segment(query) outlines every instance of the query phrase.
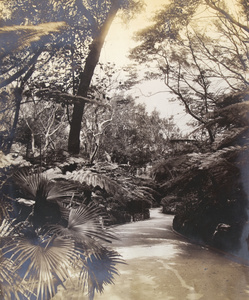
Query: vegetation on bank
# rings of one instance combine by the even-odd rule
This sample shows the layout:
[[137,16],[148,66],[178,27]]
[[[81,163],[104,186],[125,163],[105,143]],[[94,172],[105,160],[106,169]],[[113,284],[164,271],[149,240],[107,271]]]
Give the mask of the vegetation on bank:
[[248,233],[247,223],[248,219],[248,153],[249,149],[248,138],[248,116],[249,110],[248,103],[243,101],[248,93],[240,93],[232,97],[233,101],[236,98],[238,102],[227,106],[217,111],[210,122],[211,126],[223,126],[223,124],[229,124],[217,138],[211,146],[196,152],[189,153],[165,160],[160,166],[156,166],[153,172],[156,179],[160,186],[161,195],[165,195],[161,202],[164,208],[165,212],[170,212],[175,214],[173,225],[174,229],[199,242],[211,245],[217,248],[243,256],[248,259],[248,243],[247,239]]

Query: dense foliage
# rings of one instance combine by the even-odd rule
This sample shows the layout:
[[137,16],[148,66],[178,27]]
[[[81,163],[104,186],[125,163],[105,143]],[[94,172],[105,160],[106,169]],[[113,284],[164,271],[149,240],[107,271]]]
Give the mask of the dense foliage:
[[[222,132],[214,141],[211,147],[201,152],[195,152],[183,155],[181,154],[173,158],[166,160],[153,170],[156,180],[161,183],[162,192],[165,196],[162,201],[165,211],[176,214],[173,225],[176,230],[186,235],[199,242],[211,245],[221,249],[233,252],[242,256],[248,259],[248,244],[247,240],[248,232],[247,224],[248,216],[248,150],[249,146],[248,142],[248,118],[249,108],[247,98],[247,92],[243,92],[224,99],[221,103],[225,106],[220,109],[216,110],[215,114],[209,115],[209,122],[210,126],[217,126],[223,128]],[[232,98],[233,104],[227,104]]]

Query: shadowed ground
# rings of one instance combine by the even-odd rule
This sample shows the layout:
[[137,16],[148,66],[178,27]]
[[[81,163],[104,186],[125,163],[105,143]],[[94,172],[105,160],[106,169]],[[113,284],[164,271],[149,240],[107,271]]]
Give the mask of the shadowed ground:
[[[95,300],[183,300],[196,300],[200,299],[211,300],[238,300],[249,299],[249,267],[239,264],[228,259],[222,254],[211,251],[203,247],[191,244],[186,240],[172,231],[171,227],[173,216],[161,214],[160,209],[151,209],[151,217],[149,220],[127,224],[115,227],[114,230],[120,240],[113,243],[113,248],[119,252],[123,257],[127,264],[118,266],[120,276],[116,276],[115,285],[106,286],[103,294],[97,294]],[[86,299],[76,290],[69,287],[67,291],[60,291],[53,300],[64,299]]]

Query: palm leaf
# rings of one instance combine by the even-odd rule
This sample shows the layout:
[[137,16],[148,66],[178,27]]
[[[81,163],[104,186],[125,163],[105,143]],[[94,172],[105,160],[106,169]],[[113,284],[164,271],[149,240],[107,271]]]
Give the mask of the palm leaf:
[[77,208],[71,208],[68,217],[68,224],[66,228],[61,225],[57,225],[51,226],[52,231],[60,235],[67,236],[74,238],[78,242],[90,243],[92,246],[92,242],[89,239],[95,238],[107,242],[111,242],[111,240],[117,238],[113,234],[104,229],[100,222],[99,218],[101,214],[100,209],[93,204],[86,206],[82,205]]
[[34,201],[38,195],[38,190],[45,197],[47,201],[57,201],[61,199],[61,198],[65,198],[69,197],[74,193],[76,189],[76,185],[71,183],[65,182],[61,183],[55,182],[49,180],[39,172],[33,172],[29,170],[25,169],[17,172],[14,176],[16,182]]
[[95,291],[102,293],[105,285],[114,283],[114,276],[119,274],[116,265],[120,263],[124,263],[119,254],[112,250],[102,247],[99,251],[89,257],[87,257],[83,268],[81,274],[79,283],[84,290],[87,288],[89,296],[89,300],[94,298]]
[[[10,299],[14,289],[15,288],[15,284],[13,283],[19,283],[22,281],[17,279],[17,275],[15,273],[15,267],[13,261],[10,259],[3,257],[0,247],[0,296],[5,297]],[[0,227],[0,245],[6,244],[6,238],[8,238],[13,230],[13,227],[11,226],[13,222],[10,221],[6,219],[4,219]]]
[[6,218],[4,220],[3,218],[2,224],[0,226],[0,239],[5,237],[9,237],[14,229],[14,227],[12,227],[12,225],[15,220],[12,220],[12,221]]
[[59,204],[59,208],[61,215],[62,219],[69,221],[68,220],[70,212],[70,206],[65,203],[61,202],[57,203]]
[[15,220],[4,219],[0,227],[0,245],[2,246],[0,249],[0,295],[5,299],[11,299],[12,295],[14,295],[15,299],[19,299],[18,293],[25,294],[26,288],[21,284],[21,279],[16,272],[16,266],[14,262],[9,258],[4,257],[2,251],[6,247],[8,246],[11,239],[11,234],[13,234],[14,228],[13,224]]
[[73,183],[65,182],[50,182],[49,190],[47,200],[50,201],[58,201],[59,199],[70,198],[74,195],[76,194],[77,185]]
[[72,271],[72,266],[76,260],[78,253],[74,246],[73,240],[60,237],[53,237],[46,239],[39,237],[36,239],[30,240],[26,238],[20,238],[10,246],[8,246],[6,253],[11,253],[13,261],[17,264],[17,271],[24,275],[22,277],[24,282],[28,283],[30,290],[37,290],[37,298],[41,295],[41,299],[47,299],[55,293],[56,285],[63,282],[68,278],[70,268]]
[[40,173],[31,173],[30,170],[26,169],[22,169],[24,170],[19,171],[14,174],[14,179],[17,184],[34,200],[35,199],[37,190],[41,180],[41,176]]
[[1,257],[0,255],[0,296],[2,296],[4,300],[5,299],[12,299],[12,295],[15,296],[15,299],[19,299],[18,293],[22,294],[23,296],[25,293],[25,289],[21,282],[21,279],[15,271],[15,266],[12,260],[7,258]]

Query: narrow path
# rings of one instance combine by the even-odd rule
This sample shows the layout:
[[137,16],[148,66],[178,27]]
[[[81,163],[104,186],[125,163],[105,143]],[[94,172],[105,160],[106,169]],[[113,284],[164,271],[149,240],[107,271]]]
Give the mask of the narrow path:
[[[110,285],[106,286],[103,294],[96,294],[95,300],[206,300],[249,300],[249,267],[237,263],[227,259],[221,254],[208,250],[203,247],[189,243],[187,240],[176,234],[171,230],[173,216],[162,214],[159,209],[151,209],[151,219],[145,221],[130,223],[115,227],[114,231],[121,240],[113,242],[113,248],[119,252],[123,257],[127,264],[117,266],[121,276],[116,276],[114,285]],[[81,292],[69,288],[58,293],[54,299],[59,300],[65,299],[76,300],[86,299]]]
[[121,225],[115,228],[115,232],[121,239],[112,245],[123,257],[128,264],[119,266],[120,277],[116,277],[115,285],[106,286],[104,293],[95,297],[96,300],[190,300],[249,300],[249,268],[226,259],[223,255],[208,250],[200,246],[189,243],[183,238],[172,232],[171,228],[173,217],[171,216],[162,214],[159,209],[151,209],[151,217],[149,220]]

